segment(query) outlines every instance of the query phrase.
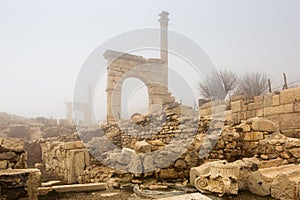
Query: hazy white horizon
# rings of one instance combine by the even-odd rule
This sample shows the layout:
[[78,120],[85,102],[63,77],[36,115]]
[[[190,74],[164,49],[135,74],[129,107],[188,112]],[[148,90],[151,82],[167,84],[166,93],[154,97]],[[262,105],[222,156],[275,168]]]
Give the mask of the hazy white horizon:
[[[266,73],[273,81],[273,88],[282,85],[282,73],[286,72],[289,82],[300,80],[300,61],[299,57],[300,47],[300,2],[291,0],[252,0],[245,1],[233,0],[221,1],[213,0],[209,1],[197,0],[184,1],[158,0],[147,1],[131,0],[123,1],[119,0],[103,1],[94,0],[88,1],[71,0],[61,1],[40,1],[36,0],[20,1],[0,0],[0,93],[0,111],[23,116],[32,117],[42,116],[60,118],[65,118],[65,101],[72,101],[74,87],[77,75],[82,65],[92,51],[105,41],[118,34],[140,28],[159,28],[158,15],[163,9],[170,13],[170,29],[187,36],[202,46],[218,68],[226,68],[237,72],[241,74],[246,71],[255,71]],[[137,97],[132,103],[140,101]]]

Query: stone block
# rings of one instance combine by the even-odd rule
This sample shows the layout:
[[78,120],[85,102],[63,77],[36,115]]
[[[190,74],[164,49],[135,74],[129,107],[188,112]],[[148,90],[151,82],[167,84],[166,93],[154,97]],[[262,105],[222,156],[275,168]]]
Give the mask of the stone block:
[[280,104],[280,95],[273,95],[272,103],[274,103],[271,105],[275,106],[279,106]]
[[263,132],[246,132],[244,136],[244,140],[247,141],[258,141],[264,139],[264,135]]
[[255,96],[254,98],[254,102],[262,102],[264,97],[263,95],[259,96]]
[[294,112],[300,112],[300,101],[296,101],[294,104]]
[[74,183],[78,182],[78,176],[82,174],[86,166],[86,161],[85,163],[86,158],[84,157],[88,154],[85,153],[86,149],[72,149],[74,150],[70,150],[67,152],[67,156],[65,160],[66,173],[66,177],[65,177],[68,183]]
[[300,148],[292,148],[294,149],[290,149],[289,152],[296,158],[300,158]]
[[0,170],[7,169],[8,167],[8,161],[6,160],[0,160]]
[[280,114],[280,108],[279,110],[280,106],[275,106],[277,107],[268,107],[264,108],[264,114],[265,116],[276,115]]
[[14,151],[16,152],[20,152],[24,151],[24,141],[22,139],[16,138],[3,138],[2,143],[1,142],[0,146],[8,150]]
[[286,166],[273,167],[269,168],[259,169],[249,175],[247,183],[249,191],[255,194],[263,196],[267,196],[271,194],[271,188],[273,180],[280,174],[285,171],[294,170],[292,169],[299,168],[299,166],[295,165],[284,165]]
[[290,129],[295,128],[293,129],[300,128],[300,113],[290,113],[288,114],[284,114],[280,115],[280,129]]
[[174,170],[176,169],[161,169],[159,174],[159,178],[162,179],[177,179],[178,177],[178,172]]
[[231,102],[231,109],[232,113],[234,113],[242,111],[242,101],[240,100],[236,101]]
[[94,191],[105,190],[107,188],[107,184],[105,183],[91,183],[87,184],[78,184],[66,185],[52,186],[51,189],[54,190],[59,193],[74,192],[83,192]]
[[226,110],[225,113],[224,120],[229,121],[233,120],[232,113],[232,111],[230,110]]
[[248,109],[249,111],[253,110],[257,110],[258,108],[257,104],[258,105],[255,101],[254,103],[252,103],[248,104]]
[[280,93],[280,102],[281,104],[285,104],[294,103],[296,101],[300,101],[300,87],[295,87],[297,88],[286,89],[288,90],[282,90]]
[[292,169],[286,170],[284,171],[275,178],[272,183],[271,190],[271,196],[277,199],[284,200],[300,199],[300,190],[299,185],[300,187],[300,166],[296,166],[298,167]]
[[267,116],[263,117],[267,120],[273,121],[272,122],[276,125],[274,126],[279,127],[280,123],[280,115],[272,115],[271,116]]
[[261,106],[265,107],[263,108],[270,107],[274,104],[272,102],[273,98],[273,94],[267,94],[263,96],[263,105]]
[[256,131],[269,132],[275,132],[278,128],[275,124],[275,123],[269,120],[261,118],[254,118],[251,120],[252,122],[251,126],[252,130]]
[[134,148],[137,153],[150,153],[151,151],[151,145],[145,141],[139,141],[135,143],[135,147]]

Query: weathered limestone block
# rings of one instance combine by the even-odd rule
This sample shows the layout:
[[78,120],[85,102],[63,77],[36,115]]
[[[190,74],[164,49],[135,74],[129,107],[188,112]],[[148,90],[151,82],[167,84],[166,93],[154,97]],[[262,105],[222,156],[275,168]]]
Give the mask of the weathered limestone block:
[[74,150],[69,150],[67,153],[67,157],[65,161],[66,170],[67,174],[67,177],[64,178],[66,178],[68,183],[74,183],[78,182],[78,176],[82,174],[86,166],[89,166],[89,161],[88,163],[89,158],[89,154],[87,153],[87,149],[72,149]]
[[284,114],[280,115],[280,128],[283,129],[300,128],[300,120],[299,113],[291,113],[287,114]]
[[274,132],[279,128],[271,121],[266,119],[260,118],[255,118],[251,119],[252,124],[251,125],[252,130],[256,131],[269,132]]
[[297,88],[293,88],[286,90],[282,90],[280,93],[280,103],[283,104],[294,103],[292,102],[299,101],[300,99],[300,87],[295,87]]
[[294,149],[290,149],[289,152],[296,158],[300,158],[300,148],[292,148]]
[[22,139],[16,138],[0,138],[0,146],[8,150],[14,151],[16,152],[20,152],[24,151],[24,141]]
[[264,135],[263,132],[246,132],[244,136],[244,140],[247,141],[258,141],[264,139]]
[[250,174],[248,178],[248,188],[250,192],[263,196],[266,196],[271,194],[271,188],[273,180],[280,174],[283,172],[293,170],[297,168],[299,168],[299,166],[295,165],[285,165],[287,166],[274,167],[262,169],[257,170],[257,171]]
[[174,170],[176,169],[161,169],[159,174],[159,178],[164,179],[177,179],[178,177],[178,172]]
[[255,157],[251,157],[253,158],[243,158],[245,159],[235,161],[234,163],[238,165],[240,169],[239,177],[238,182],[238,186],[239,190],[246,190],[247,188],[247,180],[250,174],[255,171],[258,170],[258,165],[262,162]]
[[232,113],[234,113],[242,111],[242,105],[243,101],[241,100],[237,101],[235,101],[231,102],[231,107]]
[[63,144],[62,144],[61,148],[65,149],[66,150],[73,149],[77,149],[84,148],[85,147],[82,141],[75,141],[71,142],[67,142]]
[[300,183],[300,166],[298,165],[297,167],[292,169],[286,170],[284,171],[275,178],[272,183],[271,190],[271,196],[277,199],[284,200],[298,200],[300,197],[300,187],[299,189]]
[[131,159],[129,164],[128,165],[128,171],[134,174],[135,176],[140,177],[143,172],[143,165],[141,160],[138,154],[134,153],[131,155]]
[[217,193],[221,196],[225,194],[237,194],[238,192],[239,165],[232,163],[230,164],[225,161],[214,161],[216,162],[207,163],[201,166],[197,167],[191,169],[190,175],[190,179],[191,185],[195,186],[200,192],[205,193]]
[[135,147],[134,147],[136,152],[139,153],[150,153],[151,151],[151,145],[145,141],[139,141],[135,143]]

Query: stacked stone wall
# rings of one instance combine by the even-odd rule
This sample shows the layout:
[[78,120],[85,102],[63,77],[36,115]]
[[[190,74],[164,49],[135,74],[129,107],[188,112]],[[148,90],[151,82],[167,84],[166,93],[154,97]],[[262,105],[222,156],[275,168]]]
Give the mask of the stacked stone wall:
[[62,177],[69,183],[77,183],[79,175],[81,175],[86,168],[86,167],[90,165],[90,158],[88,150],[84,146],[83,141],[63,142],[53,142],[49,142],[41,143],[42,157],[43,163],[45,164],[45,168],[54,172],[58,175]]
[[24,141],[20,139],[14,138],[0,138],[0,170],[11,169],[22,169],[27,167],[27,162],[26,164],[27,158],[27,154],[24,150]]
[[220,116],[227,120],[246,120],[251,118],[258,117],[268,119],[274,122],[278,126],[280,131],[285,135],[289,137],[300,137],[300,87],[283,90],[279,93],[271,93],[261,96],[256,96],[252,98],[242,95],[233,96],[230,103],[226,102],[210,102],[205,104],[200,107],[200,115],[204,117],[213,117]]

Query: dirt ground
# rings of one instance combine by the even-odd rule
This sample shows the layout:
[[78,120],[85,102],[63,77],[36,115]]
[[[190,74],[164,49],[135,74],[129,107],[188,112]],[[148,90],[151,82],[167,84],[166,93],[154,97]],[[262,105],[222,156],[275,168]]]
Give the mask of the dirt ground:
[[[106,191],[89,192],[85,193],[82,192],[78,193],[69,193],[61,194],[53,192],[49,194],[46,196],[41,196],[40,195],[39,200],[57,200],[55,199],[62,200],[86,200],[84,199],[91,200],[141,200],[152,199],[150,198],[149,198],[138,196],[135,193],[122,190],[108,190]],[[221,197],[220,197],[213,195],[206,195],[209,197],[213,199],[214,200],[275,200],[274,198],[270,197],[263,197],[252,194],[248,192],[241,192],[237,195],[229,195]]]

